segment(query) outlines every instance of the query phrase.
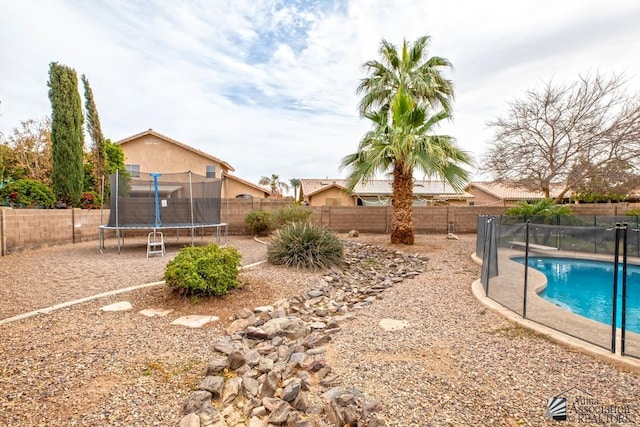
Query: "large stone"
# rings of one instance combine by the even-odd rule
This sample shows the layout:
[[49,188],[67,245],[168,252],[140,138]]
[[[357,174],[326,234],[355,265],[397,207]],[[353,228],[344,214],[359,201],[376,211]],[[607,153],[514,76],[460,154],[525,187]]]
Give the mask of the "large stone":
[[398,331],[404,329],[409,326],[408,322],[403,320],[399,320],[387,318],[384,318],[379,321],[379,325],[383,330],[392,332],[393,331]]
[[275,318],[266,322],[262,327],[266,334],[271,338],[278,336],[294,339],[305,336],[308,331],[308,327],[302,319],[296,317],[288,316],[286,317]]
[[234,377],[229,379],[225,383],[222,394],[222,404],[227,405],[233,402],[239,394],[243,379],[240,377]]
[[227,327],[226,332],[229,334],[233,334],[244,330],[249,326],[253,324],[253,322],[248,318],[241,318],[234,321]]
[[294,401],[297,397],[301,389],[302,381],[300,378],[291,378],[285,382],[282,396],[282,400],[289,402]]
[[201,409],[199,413],[200,423],[200,427],[227,427],[222,415],[217,408],[214,407],[210,402],[206,402]]
[[211,322],[219,320],[220,319],[216,316],[187,315],[189,316],[183,316],[170,323],[173,325],[184,326],[192,328],[199,328]]
[[260,389],[259,396],[262,399],[269,397],[273,397],[278,386],[278,382],[280,381],[280,377],[277,372],[273,371],[268,372],[263,381],[262,385]]
[[192,413],[198,412],[200,410],[204,403],[211,401],[212,395],[210,392],[203,390],[199,390],[191,393],[183,405],[182,409],[182,413],[185,415]]
[[210,392],[214,398],[220,397],[223,388],[224,382],[224,378],[220,377],[221,376],[207,375],[202,381],[199,386],[199,390],[204,390]]
[[127,301],[120,301],[122,302],[118,302],[105,306],[104,306],[100,309],[103,311],[108,312],[127,311],[132,309],[133,307],[131,303]]
[[247,427],[266,427],[268,423],[262,420],[256,416],[252,416],[249,420]]
[[280,399],[272,398],[267,398],[263,400],[264,405],[270,412],[267,418],[268,423],[279,424],[284,423],[287,419],[291,410],[291,409],[288,403]]
[[345,426],[345,420],[341,409],[335,400],[332,400],[325,404],[324,410],[331,425],[338,426]]
[[229,366],[227,357],[216,356],[209,361],[207,368],[206,375],[214,375],[222,371]]
[[258,380],[250,377],[244,377],[242,385],[243,395],[248,399],[252,398],[257,396],[259,391],[259,384]]
[[235,350],[229,354],[228,357],[228,365],[230,369],[235,370],[239,368],[246,363],[246,360],[244,354],[241,350]]
[[139,313],[147,317],[162,317],[166,316],[172,312],[173,312],[173,309],[159,309],[149,308],[151,309],[146,309],[139,311]]
[[219,352],[228,355],[236,349],[234,345],[227,337],[216,342],[215,346],[214,344],[214,349]]
[[184,416],[179,423],[179,427],[200,427],[200,417],[194,413],[191,413]]
[[253,349],[255,350],[250,350],[245,353],[244,356],[246,363],[251,367],[253,367],[259,364],[259,363],[262,358],[260,354],[257,350]]

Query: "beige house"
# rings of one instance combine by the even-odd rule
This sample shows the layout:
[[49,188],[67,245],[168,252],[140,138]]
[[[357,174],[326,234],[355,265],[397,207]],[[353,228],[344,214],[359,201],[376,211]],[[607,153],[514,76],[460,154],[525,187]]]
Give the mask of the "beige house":
[[[301,179],[301,199],[311,206],[388,206],[392,204],[393,189],[391,180],[371,180],[364,184],[359,184],[350,192],[347,187],[347,180],[341,179]],[[414,206],[443,205],[467,205],[469,200],[473,200],[473,195],[466,192],[455,191],[450,185],[442,181],[422,180],[415,180],[413,192],[414,196]]]
[[[474,196],[473,203],[476,206],[503,206],[507,207],[515,205],[519,201],[535,202],[544,199],[544,195],[542,191],[534,191],[506,183],[490,182],[472,182],[467,186],[466,191]],[[553,199],[559,194],[562,189],[560,186],[552,186],[550,195]],[[568,191],[564,197],[567,202],[570,198],[570,194]]]
[[190,171],[196,174],[213,178],[223,178],[225,181],[222,187],[222,198],[265,198],[271,195],[270,190],[230,174],[235,169],[227,162],[150,129],[116,142],[123,150],[127,170],[133,174],[143,172],[177,173]]

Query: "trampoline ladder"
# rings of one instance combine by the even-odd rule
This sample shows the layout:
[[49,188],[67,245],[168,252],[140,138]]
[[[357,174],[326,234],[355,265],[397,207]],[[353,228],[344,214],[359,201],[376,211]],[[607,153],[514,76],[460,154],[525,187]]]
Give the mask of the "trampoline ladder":
[[165,253],[165,246],[162,232],[157,231],[153,230],[155,231],[149,233],[148,237],[147,252],[147,257],[155,255],[160,255],[163,257]]

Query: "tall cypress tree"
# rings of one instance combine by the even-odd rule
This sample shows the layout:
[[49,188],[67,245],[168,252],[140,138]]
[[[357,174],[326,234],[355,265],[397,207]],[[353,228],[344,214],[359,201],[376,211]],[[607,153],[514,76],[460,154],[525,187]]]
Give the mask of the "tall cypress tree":
[[81,77],[84,87],[85,105],[87,130],[92,141],[91,155],[94,166],[94,181],[98,191],[101,180],[106,171],[107,165],[107,155],[104,137],[101,130],[101,126],[99,117],[92,90],[88,80],[84,74]]
[[49,71],[49,97],[52,108],[51,139],[52,145],[52,179],[53,189],[58,200],[79,207],[82,191],[84,174],[83,165],[83,155],[84,137],[82,127],[83,119],[81,98],[78,89],[78,81],[76,72],[72,68],[52,62]]

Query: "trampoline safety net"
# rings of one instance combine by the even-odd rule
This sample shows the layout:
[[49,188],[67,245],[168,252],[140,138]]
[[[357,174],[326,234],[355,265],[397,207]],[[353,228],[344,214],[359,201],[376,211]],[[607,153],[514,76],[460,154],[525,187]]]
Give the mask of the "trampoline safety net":
[[110,184],[110,212],[107,227],[136,227],[159,228],[185,227],[203,225],[214,225],[220,223],[222,180],[209,178],[189,172],[181,173],[149,173],[143,172],[127,173],[117,172],[109,176]]

